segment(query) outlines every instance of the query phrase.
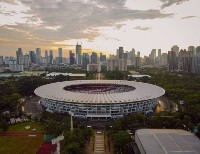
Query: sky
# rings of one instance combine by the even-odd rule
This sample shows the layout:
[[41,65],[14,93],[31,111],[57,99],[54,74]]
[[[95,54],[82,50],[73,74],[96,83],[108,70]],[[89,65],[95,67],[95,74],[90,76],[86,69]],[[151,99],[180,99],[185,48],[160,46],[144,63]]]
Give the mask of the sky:
[[0,55],[7,56],[15,56],[16,51],[20,46],[24,53],[39,47],[43,51],[53,49],[56,56],[58,47],[62,47],[64,51],[63,56],[67,54],[69,50],[74,50],[77,43],[82,43],[83,52],[100,51],[110,54],[115,54],[118,47],[123,46],[125,51],[131,51],[133,47],[136,51],[140,51],[142,56],[150,53],[152,49],[161,49],[163,53],[169,51],[173,45],[177,45],[181,48],[186,48],[191,45],[196,46],[200,45],[200,13],[199,8],[200,4],[200,0],[0,0]]

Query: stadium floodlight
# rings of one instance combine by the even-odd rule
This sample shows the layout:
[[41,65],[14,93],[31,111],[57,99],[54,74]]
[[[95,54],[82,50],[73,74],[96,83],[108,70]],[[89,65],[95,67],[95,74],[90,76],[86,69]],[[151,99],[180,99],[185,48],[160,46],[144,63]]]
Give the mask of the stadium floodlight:
[[69,130],[73,131],[73,121],[72,117],[74,116],[74,113],[70,111],[67,112],[70,114],[71,118],[71,129]]

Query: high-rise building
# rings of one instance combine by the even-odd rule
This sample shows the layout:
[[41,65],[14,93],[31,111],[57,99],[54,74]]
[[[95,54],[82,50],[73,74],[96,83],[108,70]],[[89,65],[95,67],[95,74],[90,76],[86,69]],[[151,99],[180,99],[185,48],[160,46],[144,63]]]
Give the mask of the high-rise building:
[[1,66],[4,62],[3,56],[0,56],[0,64]]
[[152,49],[152,50],[149,56],[151,62],[151,66],[152,65],[156,64],[156,49]]
[[178,61],[176,56],[176,52],[174,51],[168,51],[168,71],[172,72],[177,70],[178,66]]
[[134,65],[135,65],[136,54],[135,53],[135,49],[134,48],[129,52],[128,59],[129,60],[131,60],[131,64]]
[[185,72],[191,72],[196,73],[200,72],[200,54],[194,54],[194,52],[195,52],[193,47],[192,46],[188,48],[188,51],[184,50],[180,50],[178,58],[178,71]]
[[89,64],[89,54],[87,53],[83,53],[82,58],[82,67],[86,69],[88,64]]
[[97,53],[93,52],[92,51],[91,60],[91,64],[97,64]]
[[103,55],[101,52],[100,54],[100,62],[106,62],[106,55]]
[[82,46],[77,43],[76,48],[76,63],[77,65],[81,65],[81,60],[82,50]]
[[135,61],[135,65],[136,67],[140,67],[141,63],[141,61],[140,52],[138,50],[137,55]]
[[49,64],[53,64],[53,50],[50,50],[49,53]]
[[119,54],[118,59],[123,59],[124,57],[123,56],[124,52],[123,47],[119,47],[118,52]]
[[166,53],[162,53],[160,60],[160,65],[165,66],[167,66],[168,62],[168,54]]
[[36,48],[36,62],[37,64],[41,64],[41,49],[40,48]]
[[196,49],[196,54],[200,54],[200,46],[197,46]]
[[59,63],[62,63],[62,48],[58,48],[58,51]]
[[158,49],[158,57],[161,57],[161,49]]
[[24,68],[28,68],[30,64],[30,59],[28,54],[26,54],[19,57],[19,64],[24,66]]
[[116,52],[116,58],[119,59],[119,49],[117,49]]
[[193,46],[189,46],[188,48],[188,52],[189,52],[193,55],[197,54],[196,53],[196,48]]
[[16,52],[17,64],[19,64],[19,58],[24,55],[23,54],[23,53],[21,48],[18,48],[18,50]]
[[15,59],[10,59],[9,62],[9,67],[10,71],[15,72],[20,72],[24,71],[24,66],[20,64],[17,64],[17,60]]
[[123,59],[117,59],[113,56],[112,56],[108,59],[107,60],[107,71],[112,71],[116,70],[121,71],[127,71],[127,60]]
[[30,63],[32,64],[36,64],[36,56],[34,51],[29,51]]
[[[4,63],[5,65],[9,65],[9,61],[11,60],[11,57],[5,57],[4,59]],[[16,63],[17,65],[17,62]]]
[[136,67],[140,67],[141,63],[141,57],[136,57],[135,66]]
[[137,55],[137,57],[140,57],[140,52],[138,50]]
[[177,58],[179,53],[179,49],[178,45],[174,45],[171,49],[171,51],[175,52],[176,56]]
[[128,52],[127,50],[124,54],[123,52],[123,59],[129,60],[128,59]]
[[48,51],[49,50],[45,50],[45,64],[47,65],[49,63],[48,58],[49,60]]
[[73,51],[71,50],[69,50],[69,61],[70,65],[76,64],[75,63],[75,54],[71,52]]

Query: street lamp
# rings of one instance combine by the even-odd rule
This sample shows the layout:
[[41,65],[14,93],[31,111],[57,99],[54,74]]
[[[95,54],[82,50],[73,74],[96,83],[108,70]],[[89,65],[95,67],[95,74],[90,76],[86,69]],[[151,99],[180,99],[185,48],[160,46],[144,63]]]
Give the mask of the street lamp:
[[74,113],[70,111],[67,112],[70,114],[71,118],[71,129],[69,130],[73,131],[73,121],[72,117],[74,116]]

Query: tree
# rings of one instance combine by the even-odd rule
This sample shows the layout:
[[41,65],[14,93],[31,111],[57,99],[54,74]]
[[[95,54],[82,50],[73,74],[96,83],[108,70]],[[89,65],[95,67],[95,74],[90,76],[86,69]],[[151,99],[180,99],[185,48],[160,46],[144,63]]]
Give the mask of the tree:
[[78,143],[73,142],[71,143],[66,146],[65,147],[63,151],[64,151],[63,154],[81,154],[82,153]]
[[127,133],[129,132],[123,131],[119,131],[119,132],[115,134],[113,138],[113,142],[115,150],[115,151],[120,153],[123,152],[126,145],[128,143],[131,141],[131,136]]
[[2,120],[0,124],[0,128],[4,129],[3,130],[3,131],[7,131],[8,127],[8,125],[7,121],[3,120]]
[[197,124],[197,129],[198,131],[196,135],[200,138],[200,123]]

